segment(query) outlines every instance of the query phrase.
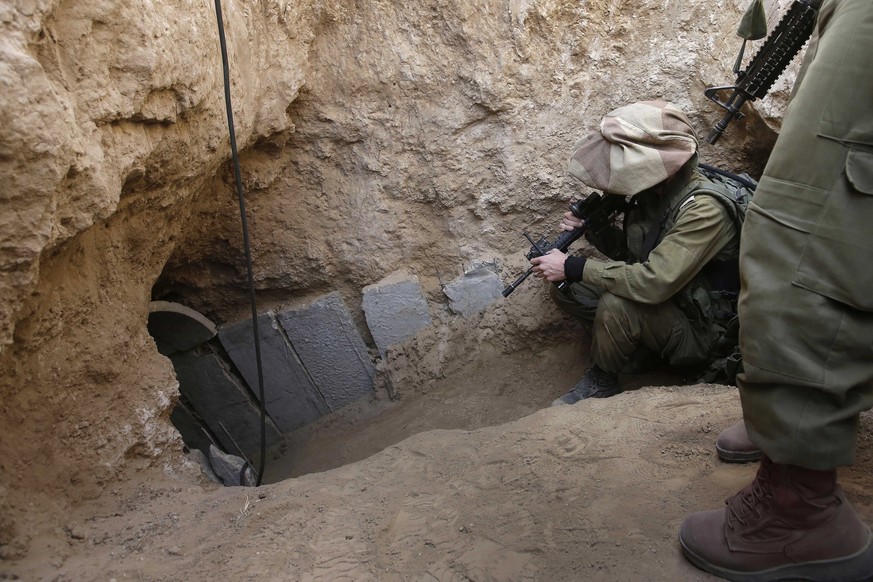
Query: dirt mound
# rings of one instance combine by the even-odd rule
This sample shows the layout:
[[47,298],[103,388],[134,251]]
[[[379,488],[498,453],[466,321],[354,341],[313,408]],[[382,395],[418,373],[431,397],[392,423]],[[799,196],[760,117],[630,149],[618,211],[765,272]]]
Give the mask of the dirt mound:
[[[24,561],[4,566],[6,574],[31,579],[76,580],[109,579],[175,580],[240,579],[313,580],[694,580],[709,579],[682,558],[675,539],[680,522],[690,511],[715,507],[752,478],[757,465],[730,465],[718,462],[712,445],[719,431],[741,416],[735,388],[709,385],[640,388],[609,399],[584,401],[574,406],[541,409],[513,421],[477,429],[435,429],[413,435],[359,462],[257,488],[222,488],[211,485],[181,487],[178,481],[118,485],[110,498],[81,507],[69,516],[67,527]],[[382,413],[357,422],[352,414],[309,435],[322,446],[324,464],[334,461],[338,453],[326,444],[345,435],[349,457],[367,453],[359,443],[435,426],[433,416],[417,414],[432,404],[428,394],[419,394],[398,403],[381,403]],[[522,402],[519,390],[482,404],[464,377],[453,377],[459,389],[441,394],[444,420],[454,410],[456,424],[485,422],[476,418],[529,406],[544,407],[553,396],[545,383],[525,389],[537,402]],[[863,415],[858,465],[841,473],[841,480],[865,521],[872,522],[873,416]],[[537,369],[548,380],[549,355]],[[507,368],[507,379],[521,368]]]

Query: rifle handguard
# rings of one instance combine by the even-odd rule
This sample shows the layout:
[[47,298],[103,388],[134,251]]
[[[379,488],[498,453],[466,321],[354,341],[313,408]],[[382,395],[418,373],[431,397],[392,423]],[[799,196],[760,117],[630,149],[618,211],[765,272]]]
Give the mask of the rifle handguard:
[[[704,93],[706,97],[727,111],[723,117],[713,128],[707,136],[706,141],[712,145],[716,142],[733,119],[742,119],[740,109],[745,102],[764,97],[810,37],[814,27],[821,0],[796,0],[788,10],[750,62],[747,70],[737,72],[736,85],[707,88]],[[731,96],[725,101],[721,101],[717,95],[724,90],[733,90]]]

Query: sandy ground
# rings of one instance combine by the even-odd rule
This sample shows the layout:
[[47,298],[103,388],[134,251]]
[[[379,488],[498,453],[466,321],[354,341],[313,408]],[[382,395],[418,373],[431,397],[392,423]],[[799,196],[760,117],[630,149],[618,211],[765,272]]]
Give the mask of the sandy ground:
[[[49,580],[384,580],[388,581],[539,580],[712,580],[682,559],[676,539],[679,524],[690,511],[716,507],[753,477],[756,466],[720,464],[712,446],[719,431],[740,417],[739,400],[735,388],[710,385],[642,387],[611,398],[557,408],[547,406],[581,371],[583,364],[567,368],[568,348],[556,348],[532,356],[482,361],[397,402],[375,399],[328,418],[295,436],[285,456],[268,464],[267,484],[257,488],[229,488],[154,478],[118,484],[108,496],[70,512],[66,527],[35,541],[25,560],[0,564],[0,579]],[[873,523],[873,416],[864,415],[858,465],[841,473],[841,481],[866,522]],[[669,380],[670,375],[624,378],[630,387]]]

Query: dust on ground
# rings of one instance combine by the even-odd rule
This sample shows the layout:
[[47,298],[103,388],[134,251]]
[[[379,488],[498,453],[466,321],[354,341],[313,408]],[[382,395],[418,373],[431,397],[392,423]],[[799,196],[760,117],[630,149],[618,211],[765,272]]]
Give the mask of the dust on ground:
[[[153,474],[115,485],[101,500],[75,508],[66,518],[66,526],[34,541],[25,559],[0,564],[0,578],[32,580],[539,580],[712,580],[682,559],[676,539],[680,523],[689,512],[718,506],[753,477],[756,464],[731,465],[718,462],[712,445],[719,431],[741,417],[736,388],[716,385],[646,386],[671,381],[671,375],[624,378],[633,389],[614,397],[550,409],[549,402],[570,387],[585,366],[569,344],[539,351],[481,358],[395,401],[376,397],[299,432],[289,443],[290,453],[268,464],[267,484],[257,488],[223,488],[207,482],[187,483]],[[873,523],[873,416],[863,415],[858,464],[841,472],[842,485],[867,523]]]

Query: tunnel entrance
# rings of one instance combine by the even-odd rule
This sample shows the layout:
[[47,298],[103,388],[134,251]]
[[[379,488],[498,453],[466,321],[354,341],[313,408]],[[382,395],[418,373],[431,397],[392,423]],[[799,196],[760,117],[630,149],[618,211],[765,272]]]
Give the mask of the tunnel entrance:
[[[172,411],[171,419],[189,449],[198,451],[209,460],[213,469],[228,460],[216,458],[219,454],[234,456],[255,467],[260,459],[261,417],[258,395],[260,390],[251,320],[217,326],[197,311],[177,303],[156,300],[150,306],[148,327],[161,353],[172,361],[179,384],[180,399]],[[282,450],[284,435],[373,393],[375,366],[345,304],[337,293],[331,293],[301,308],[264,312],[258,319],[266,414],[264,429],[267,449]],[[231,473],[244,471],[241,466]],[[239,484],[234,474],[233,484]]]
[[[526,378],[525,361],[509,363],[500,350],[482,341],[481,320],[501,319],[507,305],[488,307],[501,297],[502,285],[492,266],[479,266],[442,288],[445,303],[434,306],[433,296],[426,296],[416,276],[398,272],[362,289],[361,307],[366,327],[363,335],[338,291],[292,307],[275,307],[259,315],[258,324],[265,384],[267,449],[265,481],[270,482],[334,467],[363,458],[413,433],[434,428],[471,428],[511,420],[540,408],[543,402],[531,394],[540,390],[536,377]],[[257,371],[251,320],[219,324],[180,302],[152,301],[148,326],[160,352],[172,361],[179,384],[180,398],[170,418],[187,446],[207,469],[228,463],[224,456],[234,457],[225,484],[238,485],[242,465],[258,466],[260,459],[260,412]],[[563,359],[572,359],[570,352],[578,347],[558,347]],[[527,339],[508,348],[525,351]],[[490,337],[499,320],[485,326]],[[393,382],[401,383],[400,395],[395,394]]]

